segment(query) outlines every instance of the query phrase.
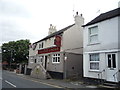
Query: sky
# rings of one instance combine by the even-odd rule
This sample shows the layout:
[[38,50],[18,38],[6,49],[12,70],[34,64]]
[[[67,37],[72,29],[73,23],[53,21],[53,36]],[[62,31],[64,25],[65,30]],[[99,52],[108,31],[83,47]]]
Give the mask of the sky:
[[50,25],[51,24],[55,26],[56,26],[57,30],[59,30],[70,25],[74,23],[74,17],[76,12],[78,11],[79,14],[83,14],[85,21],[84,25],[93,19],[97,16],[101,14],[114,9],[118,7],[118,3],[120,0],[0,0],[0,38],[1,36],[0,42],[0,46],[2,43],[6,43],[10,41],[14,41],[24,39],[29,39],[31,43],[33,43],[47,36]]

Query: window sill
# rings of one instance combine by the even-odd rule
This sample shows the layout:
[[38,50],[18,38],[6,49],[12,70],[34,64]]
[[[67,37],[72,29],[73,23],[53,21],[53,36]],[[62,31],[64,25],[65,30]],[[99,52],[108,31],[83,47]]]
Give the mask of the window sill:
[[60,62],[52,62],[52,64],[60,64]]
[[89,70],[89,72],[100,72],[100,70]]
[[86,46],[94,45],[97,45],[101,43],[99,42],[95,42],[97,43],[90,43]]

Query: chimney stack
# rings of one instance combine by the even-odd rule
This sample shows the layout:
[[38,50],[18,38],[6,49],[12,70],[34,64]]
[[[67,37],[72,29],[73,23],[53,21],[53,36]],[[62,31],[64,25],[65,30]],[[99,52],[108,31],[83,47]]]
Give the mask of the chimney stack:
[[50,26],[48,34],[49,35],[57,31],[56,28],[56,26],[53,26],[51,23]]
[[76,14],[74,18],[76,26],[77,25],[82,26],[84,23],[84,19],[82,14],[78,15],[78,12],[76,12]]

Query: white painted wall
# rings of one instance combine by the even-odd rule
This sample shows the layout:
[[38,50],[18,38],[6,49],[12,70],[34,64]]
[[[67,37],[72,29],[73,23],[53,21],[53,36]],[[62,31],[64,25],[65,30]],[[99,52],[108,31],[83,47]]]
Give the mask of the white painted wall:
[[99,73],[105,69],[105,71],[106,71],[106,59],[105,61],[106,56],[105,53],[101,53],[99,54],[100,60],[99,66],[100,64],[99,69],[100,67],[99,71],[94,71],[90,70],[90,66],[89,62],[90,64],[89,58],[89,54],[87,53],[85,53],[83,58],[84,58],[83,62],[84,76],[85,77],[97,78],[100,79],[100,78],[105,79],[106,77],[106,72],[105,72],[103,72],[102,77],[100,76],[99,78],[98,74],[101,74]]
[[[88,26],[84,28],[84,52],[93,51],[100,50],[104,50],[117,49],[118,47],[118,17],[117,17],[107,20],[104,21],[93,25]],[[88,39],[89,38],[88,35],[88,28],[95,26],[98,25],[98,31],[99,29],[98,33],[99,37],[98,36],[99,42],[99,44],[91,45],[89,44]]]
[[[118,53],[118,70],[120,70],[120,50]],[[120,71],[118,74],[118,81],[120,81]]]
[[44,41],[44,47],[42,48],[46,48],[55,46],[54,43],[54,41],[55,37],[51,37],[51,38]]
[[[84,47],[84,58],[83,62],[84,70],[84,77],[98,78],[98,74],[100,70],[101,72],[104,68],[106,71],[107,66],[106,65],[106,56],[105,58],[106,53],[105,52],[109,50],[118,50],[118,39],[119,41],[118,36],[118,17],[116,17],[114,18],[100,22],[92,25],[88,26],[85,27],[83,33],[84,34],[83,37],[84,41],[83,39],[84,45],[83,43]],[[94,53],[98,51],[104,51],[99,54],[100,56],[100,69],[97,73],[97,71],[93,71],[93,72],[89,70],[89,54],[90,52]],[[88,28],[95,26],[98,25],[98,31],[99,29],[98,33],[99,37],[98,35],[99,39],[98,37],[99,40],[99,43],[92,45],[89,44],[88,39]],[[107,78],[106,77],[106,72],[104,72],[103,75],[103,79]]]
[[83,29],[82,25],[84,24],[84,18],[82,16],[76,15],[75,18],[75,25],[70,28],[63,33],[63,39],[62,46],[62,50],[66,52],[70,52],[74,53],[83,54]]

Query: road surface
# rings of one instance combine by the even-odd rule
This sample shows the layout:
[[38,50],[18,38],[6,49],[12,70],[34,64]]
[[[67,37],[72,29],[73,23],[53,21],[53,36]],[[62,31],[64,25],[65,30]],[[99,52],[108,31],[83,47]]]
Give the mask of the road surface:
[[55,87],[50,85],[40,82],[29,79],[24,78],[19,75],[17,75],[14,73],[9,72],[7,71],[3,71],[2,74],[2,78],[3,76],[2,81],[2,88],[57,88]]

